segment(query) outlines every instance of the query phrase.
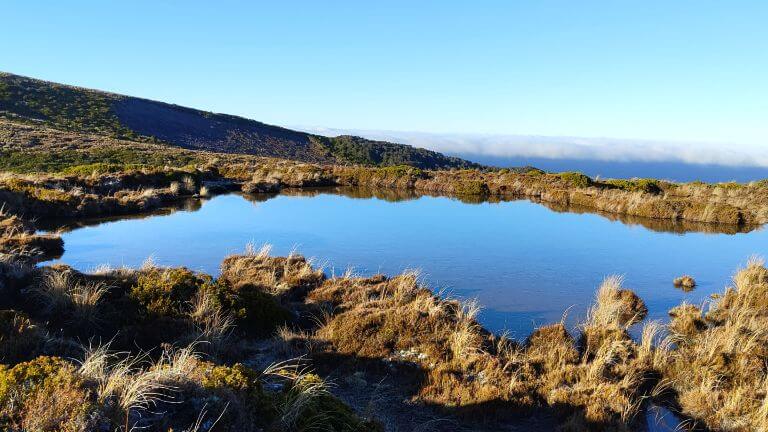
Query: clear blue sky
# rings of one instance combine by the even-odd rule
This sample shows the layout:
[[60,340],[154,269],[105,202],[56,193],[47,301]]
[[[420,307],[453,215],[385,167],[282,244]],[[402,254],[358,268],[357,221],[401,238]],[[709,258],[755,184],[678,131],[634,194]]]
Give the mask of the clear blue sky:
[[0,31],[0,70],[239,115],[277,124],[443,132],[532,134],[719,141],[768,146],[768,2],[708,0],[581,1],[396,1],[380,2],[302,1],[260,2],[132,1],[128,2],[34,1],[3,1]]

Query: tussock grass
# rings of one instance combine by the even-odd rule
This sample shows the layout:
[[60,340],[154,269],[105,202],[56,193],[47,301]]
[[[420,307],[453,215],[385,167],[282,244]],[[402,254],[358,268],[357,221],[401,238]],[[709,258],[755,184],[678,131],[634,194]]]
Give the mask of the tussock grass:
[[198,336],[197,334],[196,340],[206,342],[212,349],[215,352],[221,351],[229,338],[235,325],[235,321],[233,316],[225,311],[217,300],[212,292],[208,290],[198,290],[191,302],[191,308],[189,315],[196,327]]
[[174,401],[174,394],[179,391],[179,384],[189,379],[196,367],[199,357],[194,351],[194,346],[176,350],[165,350],[158,361],[152,362],[148,354],[131,355],[127,353],[111,352],[108,344],[87,349],[78,369],[79,374],[97,383],[97,398],[100,403],[106,405],[113,403],[119,408],[125,419],[125,430],[132,430],[137,420],[131,418],[138,416],[162,403]]
[[270,257],[271,245],[265,245],[258,249],[249,244],[244,255],[233,255],[225,258],[222,263],[220,280],[224,281],[237,289],[249,285],[258,287],[262,290],[271,294],[284,296],[296,299],[304,296],[312,288],[325,278],[323,270],[313,268],[311,260],[295,254],[287,257]]
[[694,278],[688,275],[684,275],[679,277],[678,277],[673,280],[673,284],[675,287],[683,289],[685,291],[691,291],[696,285]]
[[87,282],[79,282],[74,280],[69,271],[51,271],[46,274],[42,283],[33,286],[27,292],[37,300],[44,314],[52,317],[59,316],[67,317],[69,322],[90,325],[98,324],[100,319],[98,305],[102,299],[109,291],[109,287],[103,283]]
[[0,310],[0,363],[11,364],[15,364],[21,361],[30,360],[40,353],[43,349],[48,340],[45,327],[36,322],[31,319],[24,313],[11,310]]
[[654,370],[666,362],[661,326],[655,323],[646,326],[642,343],[635,343],[626,331],[630,326],[642,321],[647,311],[641,300],[632,292],[621,288],[621,277],[608,277],[599,289],[593,306],[578,338],[572,337],[562,323],[540,328],[520,345],[503,336],[497,337],[485,332],[476,321],[478,307],[474,302],[462,303],[438,298],[420,284],[413,273],[391,278],[339,278],[326,281],[309,295],[309,301],[330,303],[337,312],[317,330],[317,337],[328,341],[340,352],[418,364],[427,371],[427,380],[419,390],[419,399],[448,406],[474,406],[502,401],[515,409],[530,409],[540,403],[557,407],[569,423],[581,425],[581,430],[610,426],[629,431],[637,414],[650,395],[656,381]]
[[671,379],[681,408],[692,419],[713,429],[731,431],[762,430],[768,428],[766,385],[767,380],[766,365],[768,361],[768,312],[768,272],[760,259],[751,259],[745,268],[737,272],[733,278],[733,284],[705,310],[689,305],[683,305],[672,312],[671,328],[675,334],[677,349],[671,351],[671,361],[663,371]]

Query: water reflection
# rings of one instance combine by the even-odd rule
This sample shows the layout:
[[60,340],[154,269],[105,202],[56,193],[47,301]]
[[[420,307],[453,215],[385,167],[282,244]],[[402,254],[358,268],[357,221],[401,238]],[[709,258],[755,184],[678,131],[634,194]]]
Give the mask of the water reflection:
[[135,214],[93,217],[76,219],[68,218],[59,218],[39,219],[36,224],[39,230],[46,232],[53,232],[66,233],[81,228],[99,225],[105,223],[117,221],[138,220],[158,216],[170,215],[178,211],[194,212],[200,209],[206,200],[202,198],[190,198],[176,201],[150,211]]
[[[682,234],[692,232],[732,234],[745,233],[762,229],[758,226],[744,226],[658,219],[602,212],[588,207],[558,204],[532,199],[516,199],[500,197],[462,196],[452,196],[451,198],[465,204],[502,203],[502,202],[529,201],[543,206],[557,213],[593,214],[623,224],[641,226],[652,231]],[[361,186],[345,187],[286,188],[279,193],[238,194],[250,202],[261,203],[280,196],[301,197],[315,197],[321,195],[337,195],[355,199],[376,199],[392,203],[416,200],[422,197],[445,197],[444,194],[417,192],[410,190],[375,188]],[[171,214],[177,211],[197,211],[208,198],[187,198],[151,211],[137,214],[77,219],[42,219],[37,223],[40,230],[65,232],[79,228],[119,220],[142,219],[148,217]]]
[[[553,211],[562,213],[593,214],[628,225],[637,225],[656,232],[685,233],[694,232],[732,234],[741,233],[746,233],[762,228],[755,226],[741,226],[677,220],[659,219],[603,212],[587,207],[572,205],[566,205],[540,201],[535,199],[517,199],[498,197],[460,196],[451,197],[466,204],[496,203],[527,200],[544,206]],[[402,190],[361,187],[334,187],[325,188],[285,189],[281,194],[291,196],[313,197],[322,194],[335,194],[358,199],[369,199],[374,198],[390,202],[397,202],[413,200],[423,197],[436,197],[445,196],[440,194],[418,193],[412,190]],[[272,198],[278,194],[268,195],[260,194],[249,197],[245,198],[255,202]]]

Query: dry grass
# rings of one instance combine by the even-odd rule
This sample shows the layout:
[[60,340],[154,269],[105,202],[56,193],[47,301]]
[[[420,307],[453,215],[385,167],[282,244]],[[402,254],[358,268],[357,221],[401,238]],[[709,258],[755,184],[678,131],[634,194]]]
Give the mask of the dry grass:
[[[108,405],[113,402],[124,416],[125,422],[125,430],[130,430],[135,426],[135,422],[141,415],[161,403],[172,401],[180,383],[184,382],[191,377],[199,359],[192,346],[176,350],[165,350],[158,361],[152,362],[147,354],[131,355],[127,353],[111,352],[108,344],[92,347],[87,350],[78,370],[79,374],[97,383],[97,397],[101,404]],[[137,418],[132,420],[132,416]]]
[[191,303],[191,308],[189,315],[197,330],[197,335],[196,340],[207,343],[212,348],[213,352],[219,352],[227,341],[235,325],[232,315],[224,311],[220,304],[216,301],[212,293],[208,290],[198,290]]
[[235,255],[226,257],[222,263],[220,280],[236,288],[246,285],[256,286],[273,295],[280,295],[295,299],[303,297],[311,289],[321,282],[325,277],[321,269],[313,269],[312,262],[299,255],[293,255],[286,257],[270,257],[271,245],[265,245],[258,249],[249,244],[244,255]]
[[313,413],[307,418],[305,412],[316,403],[318,399],[329,394],[328,387],[326,383],[316,375],[312,374],[305,368],[301,367],[291,361],[271,365],[264,371],[264,375],[271,375],[282,380],[288,380],[291,387],[286,398],[282,399],[277,407],[278,415],[277,422],[281,430],[297,430],[300,420],[310,424],[302,426],[307,430],[313,430],[315,425],[321,425],[328,421],[327,414],[321,411]]
[[98,305],[102,299],[109,291],[109,287],[103,283],[74,281],[69,271],[51,271],[46,274],[42,283],[32,286],[28,291],[38,302],[44,314],[53,317],[66,316],[68,321],[91,325],[98,324],[100,318]]
[[24,258],[26,251],[21,251],[17,250],[10,253],[0,253],[0,293],[4,288],[7,280],[15,280],[20,279],[25,276],[30,272],[30,266]]
[[581,424],[583,429],[610,427],[628,431],[644,402],[650,397],[657,380],[652,372],[666,361],[665,341],[659,323],[647,324],[641,344],[634,343],[627,332],[628,327],[641,321],[647,312],[641,300],[630,291],[621,288],[621,277],[608,277],[598,291],[595,303],[577,341],[571,336],[562,323],[539,329],[521,346],[502,336],[498,337],[485,333],[476,321],[477,304],[442,300],[419,285],[417,275],[405,274],[391,279],[381,278],[331,279],[309,294],[309,301],[329,304],[337,311],[317,330],[317,337],[329,341],[338,352],[418,364],[428,373],[419,393],[420,399],[449,406],[469,406],[502,401],[513,407],[531,407],[542,402],[558,408],[569,422]]
[[673,311],[671,326],[676,335],[677,349],[671,351],[671,361],[664,370],[664,374],[671,379],[680,405],[686,415],[710,428],[729,431],[768,430],[766,381],[768,382],[766,367],[768,363],[768,287],[768,272],[761,261],[753,259],[733,277],[733,284],[721,297],[710,304],[706,312],[687,304]]

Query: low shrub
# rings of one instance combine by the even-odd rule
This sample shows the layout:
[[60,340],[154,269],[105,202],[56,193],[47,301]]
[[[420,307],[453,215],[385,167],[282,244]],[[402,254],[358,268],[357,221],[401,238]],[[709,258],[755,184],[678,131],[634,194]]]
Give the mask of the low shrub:
[[189,308],[189,304],[200,288],[210,286],[213,282],[210,276],[195,273],[185,268],[161,268],[153,267],[140,273],[135,286],[130,290],[130,296],[143,306],[151,315],[158,316],[176,317],[185,316]]
[[141,164],[119,164],[111,163],[97,162],[93,163],[70,166],[65,168],[60,171],[62,174],[69,175],[86,176],[135,171],[150,168],[149,166]]
[[716,183],[716,188],[727,190],[739,190],[744,188],[747,186],[744,184],[735,182],[731,181],[731,182]]
[[234,318],[237,330],[251,337],[270,335],[279,327],[292,319],[292,314],[272,295],[264,291],[261,286],[250,284],[242,284],[234,286],[223,283],[219,283],[205,288],[213,293],[213,297],[223,310]]
[[489,194],[489,189],[487,184],[480,180],[476,180],[460,178],[454,181],[452,185],[454,193],[461,196],[485,196]]
[[13,429],[36,431],[53,431],[74,432],[94,429],[99,418],[98,408],[94,400],[92,391],[86,383],[76,372],[75,366],[59,357],[39,357],[33,360],[18,364],[11,369],[0,365],[0,425]]
[[611,187],[633,192],[642,192],[657,195],[663,192],[663,189],[659,181],[654,179],[633,179],[629,180],[619,179],[612,179],[602,182],[602,183]]
[[527,167],[525,171],[525,174],[529,176],[541,176],[546,174],[546,172],[540,169],[533,167]]
[[301,432],[307,432],[317,430],[323,430],[339,432],[383,432],[383,428],[380,424],[370,421],[363,421],[346,405],[337,398],[331,395],[324,380],[316,374],[308,373],[294,377],[281,394],[276,398],[277,419],[269,430],[275,432],[287,430]]
[[579,188],[586,188],[592,186],[594,182],[590,177],[582,173],[578,172],[564,172],[556,174],[557,177],[566,182],[569,186]]
[[239,363],[231,366],[219,366],[209,365],[203,373],[201,384],[206,393],[234,405],[232,409],[237,411],[225,412],[223,422],[235,430],[239,427],[252,427],[256,425],[267,425],[271,423],[276,415],[274,407],[273,396],[266,394],[263,389],[259,373]]

